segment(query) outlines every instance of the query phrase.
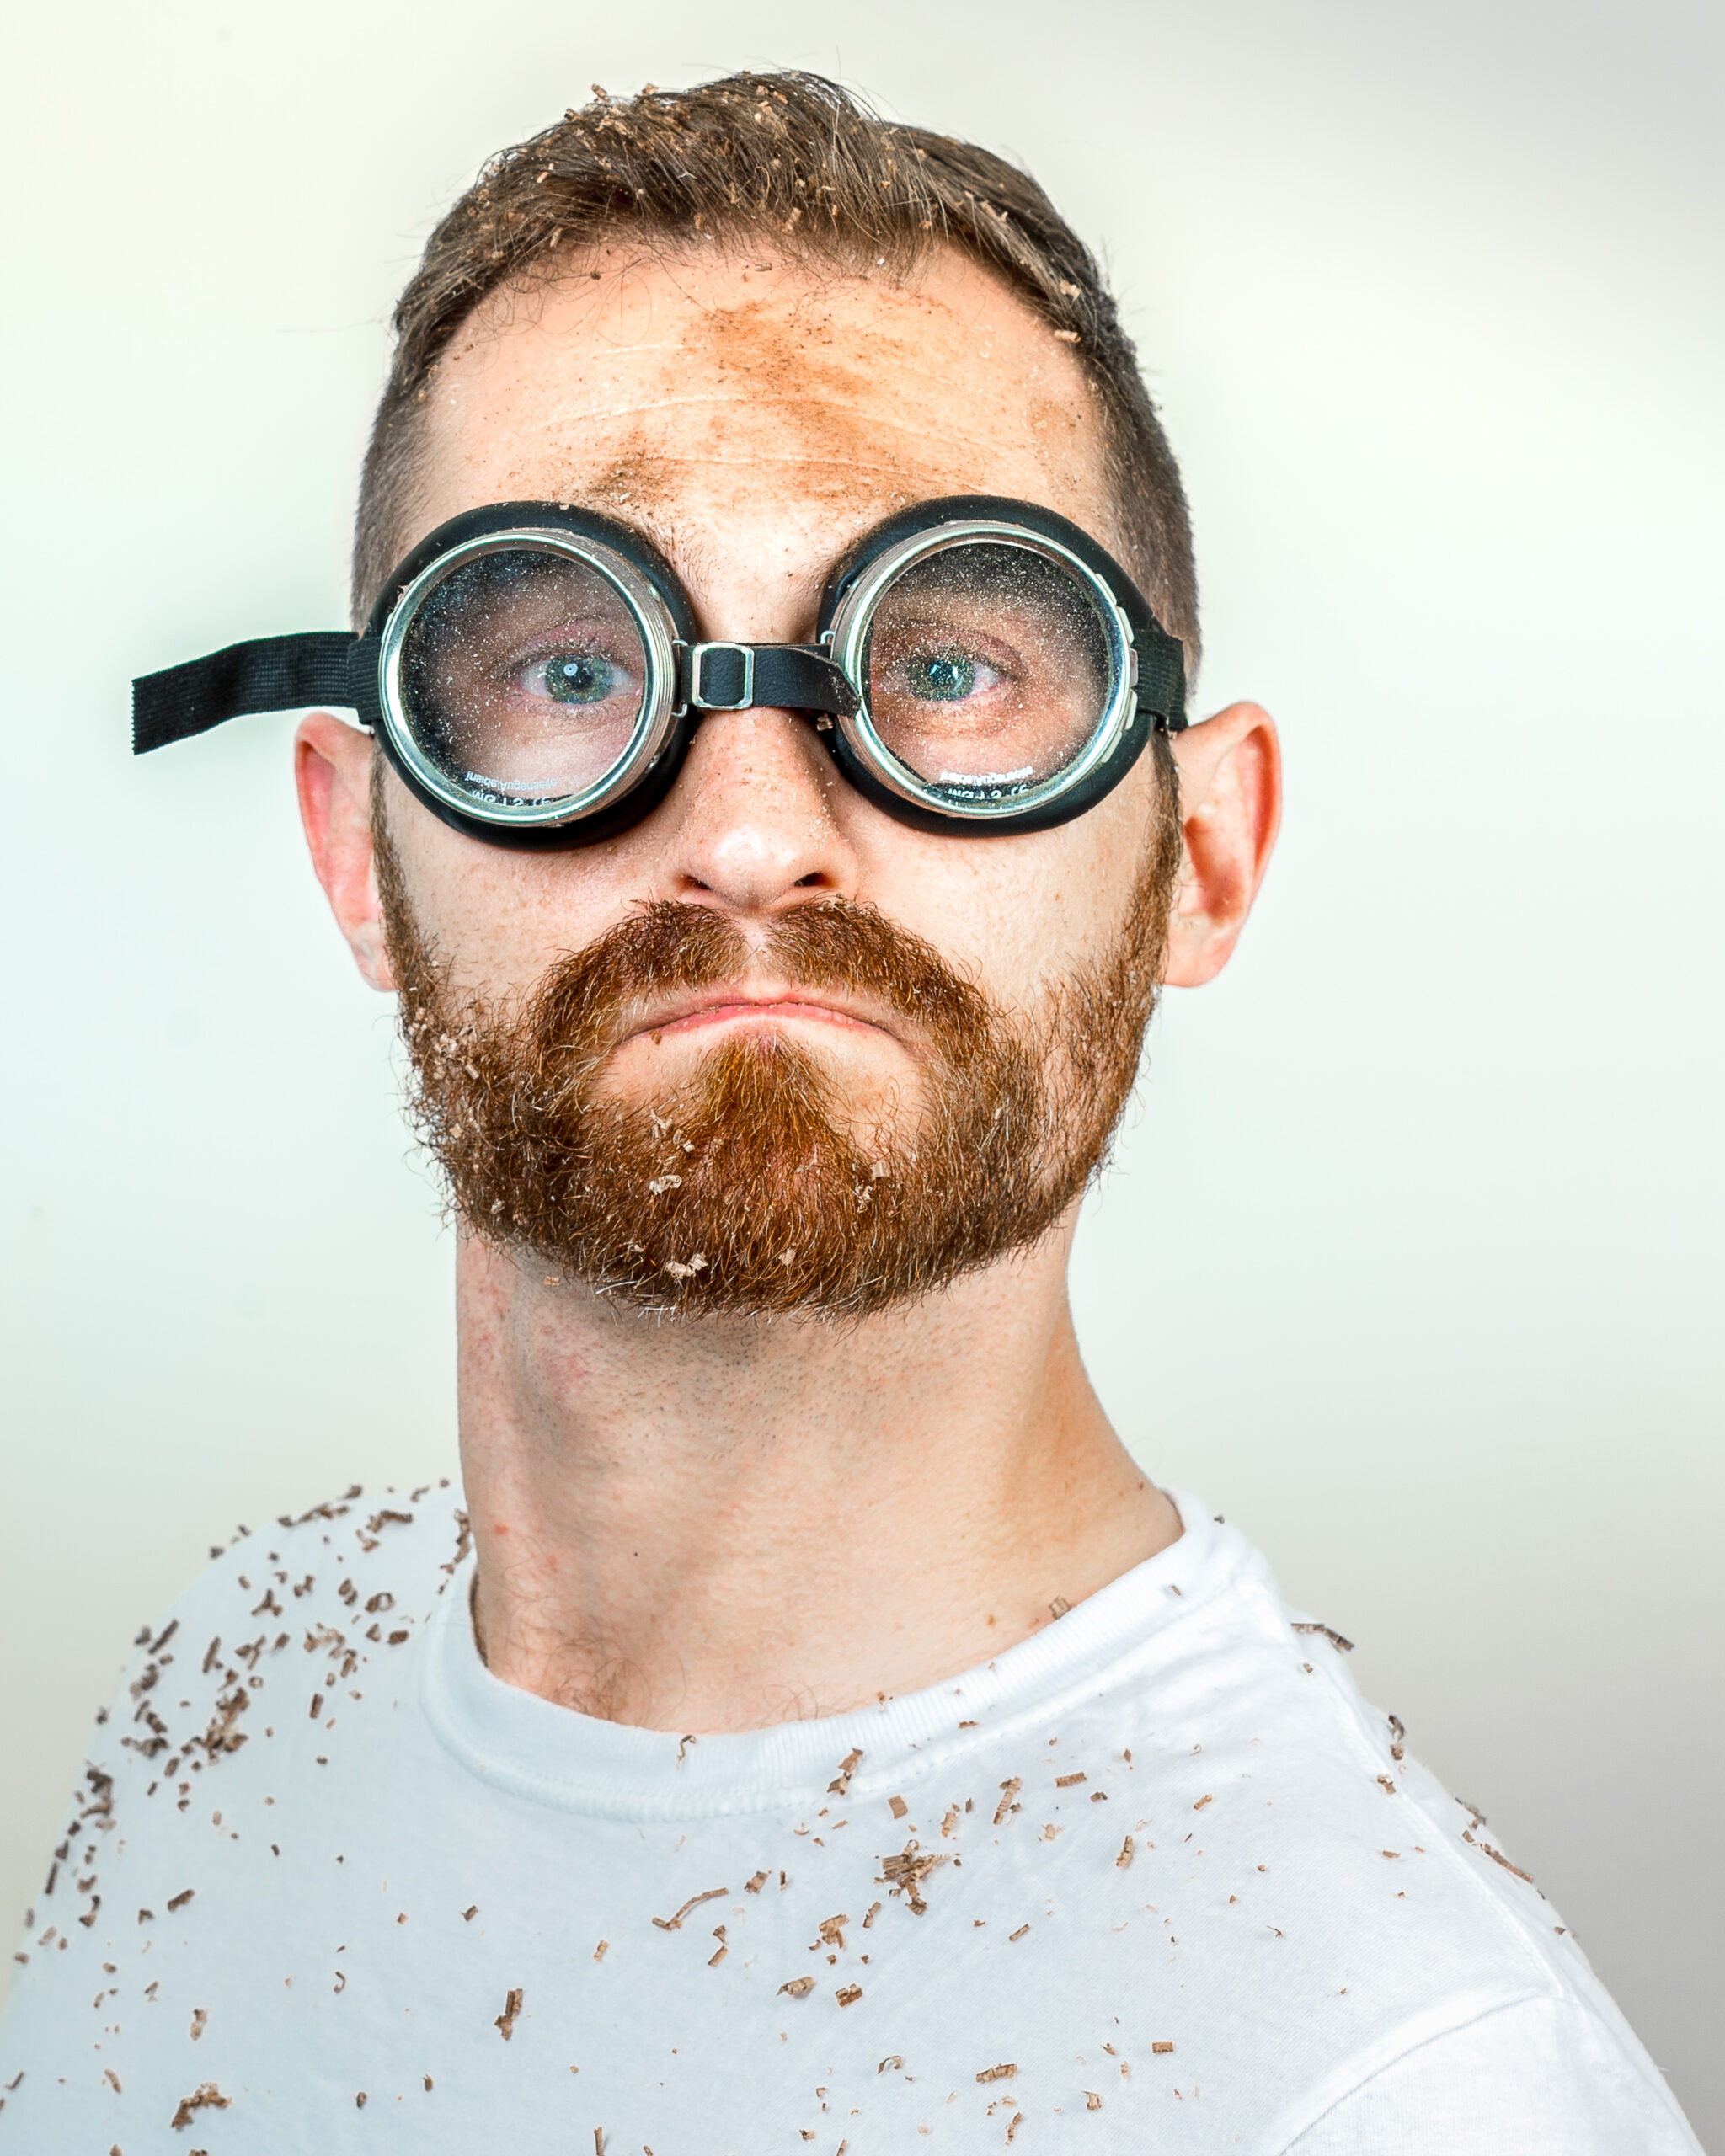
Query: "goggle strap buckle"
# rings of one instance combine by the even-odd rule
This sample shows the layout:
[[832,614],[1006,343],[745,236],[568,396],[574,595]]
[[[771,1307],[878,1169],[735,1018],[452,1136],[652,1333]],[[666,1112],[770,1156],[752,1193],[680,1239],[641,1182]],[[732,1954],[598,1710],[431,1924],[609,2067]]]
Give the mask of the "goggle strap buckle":
[[755,698],[756,652],[752,646],[726,643],[698,643],[687,648],[689,679],[686,702],[701,710],[740,710],[752,707]]
[[842,672],[825,651],[814,646],[712,643],[679,647],[677,704],[700,711],[732,711],[752,708],[781,708],[816,714],[852,714],[857,710],[857,696]]

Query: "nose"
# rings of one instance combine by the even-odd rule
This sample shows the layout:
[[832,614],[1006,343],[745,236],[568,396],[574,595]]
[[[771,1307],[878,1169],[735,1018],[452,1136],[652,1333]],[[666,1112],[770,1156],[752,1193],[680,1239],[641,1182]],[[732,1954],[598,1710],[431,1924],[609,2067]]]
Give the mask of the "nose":
[[665,807],[672,818],[655,894],[713,905],[740,915],[765,916],[812,899],[857,895],[857,863],[855,851],[833,811],[838,775],[809,720],[786,710],[754,708],[707,713],[697,728],[682,770]]

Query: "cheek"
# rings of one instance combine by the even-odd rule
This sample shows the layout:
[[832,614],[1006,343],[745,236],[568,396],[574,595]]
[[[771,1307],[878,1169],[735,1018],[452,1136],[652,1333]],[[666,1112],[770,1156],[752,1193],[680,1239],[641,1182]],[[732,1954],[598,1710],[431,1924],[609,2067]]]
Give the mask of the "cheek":
[[1012,1005],[1032,998],[1048,985],[1111,951],[1125,917],[1141,849],[1142,813],[1106,814],[1125,786],[1097,810],[1053,831],[1012,837],[942,838],[892,826],[890,835],[864,851],[858,897],[878,906],[893,922],[923,937],[948,962],[997,1000]]
[[625,911],[611,845],[546,853],[518,851],[470,838],[441,824],[393,781],[389,826],[417,926],[439,957],[451,963],[453,987],[459,995],[478,995],[492,1002],[533,987],[558,958],[593,940]]

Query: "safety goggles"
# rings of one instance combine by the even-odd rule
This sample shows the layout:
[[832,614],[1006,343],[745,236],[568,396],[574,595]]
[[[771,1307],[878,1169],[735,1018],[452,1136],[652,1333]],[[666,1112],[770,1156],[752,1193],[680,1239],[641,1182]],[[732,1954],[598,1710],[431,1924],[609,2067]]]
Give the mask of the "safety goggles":
[[377,735],[407,787],[440,819],[478,839],[516,847],[568,847],[610,836],[644,818],[672,787],[702,714],[766,707],[806,715],[850,784],[900,820],[941,833],[1017,833],[1048,828],[1081,814],[1121,782],[1151,734],[1184,728],[1183,653],[1116,562],[1081,529],[1044,509],[986,496],[927,501],[875,528],[828,579],[813,645],[702,642],[688,594],[667,562],[635,531],[587,510],[545,502],[495,504],[460,515],[432,532],[392,574],[363,634],[311,633],[246,643],[134,682],[134,750],[142,754],[240,715],[320,706],[349,708]]

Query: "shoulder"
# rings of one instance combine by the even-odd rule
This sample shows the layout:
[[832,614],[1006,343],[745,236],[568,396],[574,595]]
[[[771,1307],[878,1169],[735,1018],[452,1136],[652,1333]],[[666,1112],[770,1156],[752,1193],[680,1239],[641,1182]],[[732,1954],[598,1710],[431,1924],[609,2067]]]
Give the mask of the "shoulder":
[[[1511,2076],[1517,2029],[1541,2031],[1550,2087],[1590,2089],[1601,2076],[1632,2092],[1621,2101],[1669,2109],[1662,2083],[1593,1972],[1562,1918],[1475,1806],[1455,1799],[1416,1758],[1402,1722],[1362,1699],[1351,1674],[1352,1645],[1338,1628],[1287,1607],[1258,1553],[1214,1524],[1180,1577],[1189,1614],[1165,1630],[1166,1652],[1134,1673],[1135,1709],[1147,1726],[1139,1762],[1159,1758],[1162,1826],[1171,1812],[1194,1879],[1219,1860],[1227,1870],[1226,1916],[1252,1929],[1266,2018],[1285,2019],[1295,2004],[1311,2073],[1274,2145],[1330,2156],[1331,2143],[1303,2138],[1340,2105],[1398,2102],[1404,2061],[1410,2089],[1422,2073],[1483,2077],[1494,2045],[1508,2044],[1501,2072]],[[1398,2145],[1397,2133],[1366,2134],[1359,2148]],[[1475,2143],[1440,2137],[1429,2145],[1462,2156]],[[1204,1913],[1183,1916],[1182,1936],[1200,1937]]]
[[131,1723],[115,1746],[146,1761],[168,1753],[200,1764],[238,1748],[248,1740],[250,1695],[263,1690],[264,1666],[296,1646],[315,1655],[323,1647],[353,1667],[410,1639],[448,1587],[470,1540],[467,1518],[446,1481],[401,1494],[391,1489],[368,1496],[360,1486],[255,1534],[243,1531],[176,1602],[161,1628],[138,1641],[141,1651],[117,1712]]
[[360,1486],[254,1534],[243,1529],[173,1605],[161,1625],[141,1631],[107,1745],[111,1772],[126,1764],[120,1753],[145,1763],[170,1753],[199,1764],[238,1748],[248,1740],[249,1695],[262,1689],[264,1666],[296,1645],[313,1652],[324,1643],[362,1662],[386,1646],[403,1644],[425,1619],[452,1577],[469,1540],[466,1518],[446,1482],[400,1494],[391,1489],[368,1496]]
[[103,1875],[114,1852],[149,1843],[153,1823],[188,1810],[206,1776],[230,1783],[257,1740],[274,1737],[283,1712],[307,1712],[297,1695],[408,1647],[450,1586],[469,1541],[458,1492],[443,1481],[407,1492],[350,1491],[254,1534],[243,1529],[156,1623],[140,1630],[116,1702],[99,1715],[82,1779],[35,1910],[37,1936],[25,1949],[37,1961],[45,1931],[61,1953],[98,1925]]
[[1566,1929],[1526,1870],[1498,1844],[1482,1810],[1450,1794],[1418,1758],[1402,1720],[1363,1699],[1351,1673],[1354,1642],[1338,1628],[1288,1605],[1261,1556],[1231,1533],[1215,1542],[1231,1558],[1178,1649],[1184,1666],[1177,1691],[1191,1701],[1191,1736],[1233,1789],[1235,1811],[1274,1812],[1274,1833],[1300,1849],[1314,1896],[1332,1896],[1345,1881],[1349,1902],[1396,1910],[1400,1923],[1416,1910],[1452,1917],[1472,1935],[1478,1950],[1503,1953],[1525,1979],[1564,1988],[1573,1953]]
[[1617,2156],[1632,2148],[1642,2156],[1699,2156],[1698,2145],[1670,2094],[1641,2049],[1578,2001],[1540,1998],[1490,2011],[1402,2055],[1353,2090],[1294,2143],[1288,2156],[1373,2156],[1382,2148],[1418,2146],[1452,2156],[1544,2156],[1559,2148],[1568,2156]]
[[[118,2100],[122,2042],[136,2041],[131,2025],[210,1949],[212,1934],[197,1918],[214,1903],[259,1908],[257,1864],[280,1860],[293,1803],[343,1751],[366,1758],[366,1734],[400,1726],[393,1710],[415,1683],[416,1643],[457,1577],[468,1536],[456,1491],[439,1483],[404,1494],[357,1489],[255,1533],[241,1532],[155,1624],[140,1633],[116,1702],[99,1717],[77,1792],[28,1919],[0,2041],[6,2102],[30,2108],[65,2080],[98,2105]],[[117,1967],[132,1968],[154,1946],[148,1984],[132,1991],[125,2040],[116,2015]],[[92,2042],[108,2077],[91,2095]],[[29,2086],[11,2095],[26,2068]]]
[[1232,1735],[1242,1772],[1276,1785],[1265,1791],[1306,1859],[1314,1894],[1342,1895],[1354,1921],[1374,1911],[1407,1929],[1445,1932],[1475,1966],[1495,1963],[1505,1980],[1562,1994],[1585,1969],[1568,1931],[1527,1870],[1501,1846],[1481,1808],[1451,1794],[1416,1755],[1413,1737],[1399,1716],[1363,1699],[1352,1674],[1353,1641],[1337,1628],[1287,1605],[1262,1560],[1238,1567],[1226,1598],[1234,1604],[1217,1650],[1228,1663],[1227,1705],[1220,1718]]

